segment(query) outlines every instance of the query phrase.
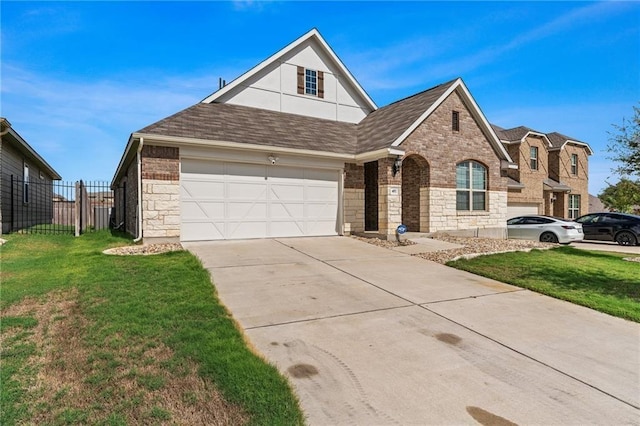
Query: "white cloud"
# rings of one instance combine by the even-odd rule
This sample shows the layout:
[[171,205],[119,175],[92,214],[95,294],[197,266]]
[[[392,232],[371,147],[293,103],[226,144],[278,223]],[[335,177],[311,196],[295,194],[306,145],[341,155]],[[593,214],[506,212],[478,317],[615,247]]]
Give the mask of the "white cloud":
[[[482,66],[496,61],[500,56],[540,40],[577,27],[589,25],[594,22],[610,16],[622,13],[635,5],[622,2],[605,2],[591,4],[571,11],[547,22],[535,23],[534,29],[522,32],[507,42],[493,45],[474,51],[464,56],[459,56],[460,50],[455,48],[458,42],[467,44],[477,36],[477,32],[483,31],[483,26],[461,29],[457,27],[455,32],[447,32],[428,37],[408,40],[389,46],[361,51],[350,55],[349,60],[362,83],[371,90],[389,90],[419,86],[425,82],[440,81],[466,74]],[[510,14],[505,14],[504,19],[515,19]],[[491,25],[501,25],[498,21]]]

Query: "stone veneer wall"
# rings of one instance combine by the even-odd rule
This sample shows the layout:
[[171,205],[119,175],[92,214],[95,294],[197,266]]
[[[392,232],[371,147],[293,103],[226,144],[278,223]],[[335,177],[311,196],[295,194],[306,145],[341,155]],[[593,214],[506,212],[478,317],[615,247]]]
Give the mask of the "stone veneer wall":
[[344,177],[343,199],[344,205],[344,230],[345,234],[353,232],[364,232],[364,166],[351,163],[345,164]]
[[178,241],[180,237],[180,196],[179,192],[180,184],[179,177],[180,173],[179,154],[179,149],[175,147],[165,147],[149,145],[144,145],[142,152],[142,186],[143,236],[145,240],[150,239],[160,241]]
[[429,188],[429,195],[430,202],[429,229],[430,232],[454,230],[474,230],[492,228],[504,228],[507,214],[507,191],[487,191],[488,211],[484,212],[460,212],[456,211],[456,190],[447,188]]
[[378,219],[378,230],[379,234],[386,235],[387,238],[395,238],[396,229],[402,222],[402,196],[401,191],[402,177],[400,173],[393,177],[392,167],[394,162],[394,158],[384,158],[378,160],[378,204],[379,208]]

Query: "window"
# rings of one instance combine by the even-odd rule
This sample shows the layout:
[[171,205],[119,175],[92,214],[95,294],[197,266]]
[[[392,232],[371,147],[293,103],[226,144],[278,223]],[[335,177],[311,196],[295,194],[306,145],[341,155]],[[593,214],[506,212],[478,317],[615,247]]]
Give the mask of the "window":
[[459,116],[459,112],[457,111],[452,111],[452,130],[455,131],[459,131],[460,129]]
[[579,217],[580,215],[580,205],[581,197],[580,195],[576,195],[570,194],[569,197],[569,211],[568,211],[570,220],[571,219],[575,219]]
[[24,162],[23,169],[23,202],[28,204],[29,200],[29,166],[25,163]]
[[317,95],[317,71],[308,69],[305,69],[305,94],[312,95]]
[[578,173],[578,158],[577,154],[572,154],[571,157],[571,174],[573,175],[577,175]]
[[324,72],[311,69],[307,69],[301,66],[297,66],[297,94],[315,96],[319,98],[324,98]]
[[479,163],[472,161],[467,161],[458,164],[456,167],[456,184],[457,188],[456,197],[456,209],[459,211],[486,211],[487,169]]
[[538,170],[538,148],[534,146],[533,146],[531,147],[530,148],[530,166],[532,170]]

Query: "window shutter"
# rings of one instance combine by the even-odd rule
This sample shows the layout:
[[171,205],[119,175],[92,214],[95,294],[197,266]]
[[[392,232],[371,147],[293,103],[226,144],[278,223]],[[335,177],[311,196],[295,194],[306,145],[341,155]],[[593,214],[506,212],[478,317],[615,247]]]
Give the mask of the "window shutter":
[[305,84],[305,72],[304,67],[298,66],[297,69],[297,93],[300,94],[304,94]]
[[318,71],[317,73],[318,93],[318,97],[320,98],[324,98],[324,74],[322,71]]

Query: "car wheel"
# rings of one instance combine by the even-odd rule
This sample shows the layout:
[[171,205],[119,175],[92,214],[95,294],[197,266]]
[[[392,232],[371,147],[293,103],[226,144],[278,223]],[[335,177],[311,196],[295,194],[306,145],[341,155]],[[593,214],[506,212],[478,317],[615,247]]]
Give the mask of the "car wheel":
[[553,243],[558,243],[558,239],[556,235],[554,233],[550,232],[544,232],[540,237],[540,242]]
[[630,232],[626,231],[622,231],[617,234],[615,240],[619,245],[627,246],[631,246],[636,245],[637,241],[636,237]]

